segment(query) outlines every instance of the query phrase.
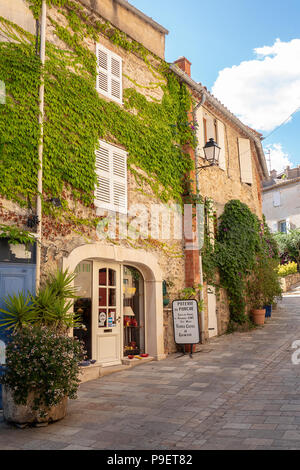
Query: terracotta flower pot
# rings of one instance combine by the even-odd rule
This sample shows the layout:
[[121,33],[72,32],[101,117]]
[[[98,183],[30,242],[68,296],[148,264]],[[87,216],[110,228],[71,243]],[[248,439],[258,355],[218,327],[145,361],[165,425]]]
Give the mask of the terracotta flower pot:
[[[185,352],[189,353],[191,352],[195,353],[196,349],[196,345],[195,344],[191,345],[192,344],[186,344],[185,347]],[[191,350],[192,347],[192,352]]]
[[252,310],[252,316],[253,322],[257,325],[264,325],[265,321],[265,317],[266,311],[265,309],[256,309]]
[[3,409],[4,419],[8,422],[20,425],[36,424],[54,422],[62,419],[66,416],[68,397],[64,398],[59,404],[50,408],[44,408],[46,415],[45,417],[41,417],[37,411],[33,409],[34,394],[30,392],[26,405],[19,405],[14,402],[13,395],[10,389],[3,385]]

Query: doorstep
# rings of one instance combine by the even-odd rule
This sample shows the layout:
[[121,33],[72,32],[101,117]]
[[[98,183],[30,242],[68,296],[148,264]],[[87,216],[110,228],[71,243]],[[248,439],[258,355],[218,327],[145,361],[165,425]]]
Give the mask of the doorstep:
[[148,356],[149,357],[138,359],[136,358],[132,359],[124,358],[123,357],[122,362],[124,365],[128,365],[129,367],[133,367],[150,362],[154,361],[154,357]]
[[80,382],[83,383],[90,381],[95,380],[108,375],[126,370],[145,363],[150,362],[155,360],[154,357],[146,357],[148,358],[136,359],[132,359],[122,358],[122,364],[113,366],[104,367],[98,363],[87,366],[80,366]]

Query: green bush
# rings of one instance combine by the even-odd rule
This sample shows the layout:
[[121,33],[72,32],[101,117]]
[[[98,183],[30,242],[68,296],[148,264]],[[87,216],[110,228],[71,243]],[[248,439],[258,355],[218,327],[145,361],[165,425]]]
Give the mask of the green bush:
[[72,338],[43,326],[27,326],[12,333],[12,337],[6,348],[6,372],[0,381],[12,390],[14,401],[18,404],[26,405],[29,393],[34,392],[34,409],[39,410],[42,417],[44,407],[49,408],[58,404],[63,398],[68,397],[74,400],[80,382],[79,375],[79,362],[84,356],[83,345],[76,338]]
[[[206,282],[210,285],[215,285],[226,289],[229,301],[230,317],[229,329],[238,325],[249,323],[249,318],[246,311],[246,307],[268,303],[281,293],[280,285],[276,268],[279,261],[278,246],[265,221],[261,221],[250,209],[247,205],[238,200],[231,200],[225,206],[223,214],[220,216],[217,237],[213,245],[210,236],[205,236],[205,243],[203,251],[203,266]],[[216,281],[218,271],[220,275],[220,282]]]

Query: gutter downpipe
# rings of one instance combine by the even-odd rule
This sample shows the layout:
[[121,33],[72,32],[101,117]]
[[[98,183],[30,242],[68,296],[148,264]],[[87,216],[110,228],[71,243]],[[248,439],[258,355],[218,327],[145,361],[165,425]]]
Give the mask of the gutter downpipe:
[[[203,278],[202,257],[201,248],[199,251],[199,269],[200,283],[202,287],[199,294],[201,303],[204,307],[204,301],[203,282]],[[193,116],[193,120],[196,125],[198,125],[197,116],[197,110],[203,105],[206,100],[206,95],[203,93],[200,101],[195,107],[192,112]],[[201,337],[201,344],[205,344],[205,340],[204,333],[205,335],[204,324],[205,320],[204,315],[204,308],[201,309],[200,315],[200,319],[201,329],[200,333]],[[195,164],[196,168],[198,167],[199,157],[198,151],[198,147],[196,147],[195,152]],[[199,178],[197,170],[195,171],[196,177],[196,188],[198,194],[200,191],[199,182]]]
[[40,50],[41,72],[41,81],[39,91],[39,115],[40,137],[38,148],[38,154],[39,164],[38,173],[37,200],[36,213],[38,218],[37,231],[36,263],[36,283],[35,281],[36,292],[38,292],[40,285],[41,261],[41,252],[42,230],[42,206],[43,180],[43,140],[44,108],[44,75],[45,55],[46,33],[46,15],[47,13],[46,0],[42,0],[42,6],[40,30]]

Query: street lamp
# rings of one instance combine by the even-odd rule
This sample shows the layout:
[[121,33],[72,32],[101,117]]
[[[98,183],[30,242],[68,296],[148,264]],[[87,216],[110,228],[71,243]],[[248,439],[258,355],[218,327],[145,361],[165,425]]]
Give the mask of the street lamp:
[[196,168],[199,169],[206,168],[211,166],[218,165],[219,164],[219,160],[220,152],[221,149],[214,140],[213,138],[210,138],[208,142],[205,145],[203,149],[204,150],[205,158],[209,163],[208,165],[203,166]]

